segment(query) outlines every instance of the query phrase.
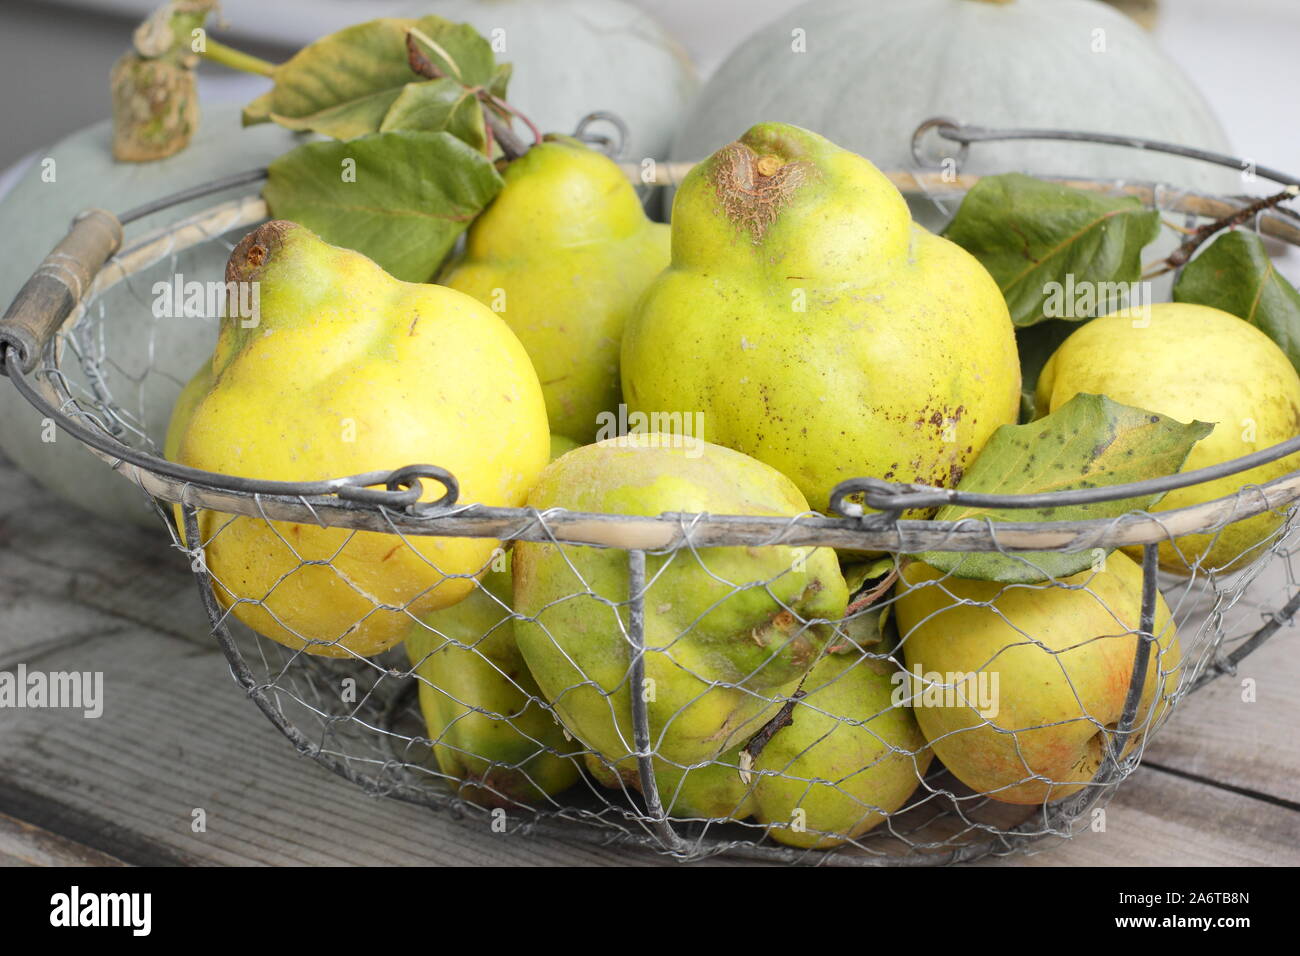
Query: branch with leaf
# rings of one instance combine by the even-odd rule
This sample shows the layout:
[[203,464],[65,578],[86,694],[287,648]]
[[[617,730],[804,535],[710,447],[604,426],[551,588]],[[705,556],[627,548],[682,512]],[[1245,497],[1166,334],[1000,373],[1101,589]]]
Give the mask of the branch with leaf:
[[[507,101],[511,64],[498,64],[490,44],[471,27],[432,16],[415,19],[383,18],[351,26],[309,44],[284,63],[271,64],[208,38],[204,26],[216,6],[215,0],[173,0],[156,11],[137,31],[135,49],[128,57],[133,75],[115,84],[127,101],[167,102],[165,123],[115,108],[115,142],[148,142],[156,148],[114,150],[121,159],[156,159],[187,146],[198,117],[192,74],[199,57],[271,79],[273,87],[243,109],[243,125],[272,122],[290,130],[329,138],[301,145],[270,164],[264,195],[273,216],[302,223],[329,242],[361,251],[399,279],[426,282],[437,270],[461,234],[502,187],[497,162],[515,159],[543,137],[534,124]],[[510,126],[517,118],[529,131],[531,143],[520,138]]]
[[[1232,214],[1191,230],[1178,230],[1186,239],[1157,267],[1144,270],[1141,252],[1160,235],[1161,215],[1134,197],[1111,197],[1015,174],[985,176],[970,189],[944,235],[978,258],[1000,287],[1015,325],[1022,370],[1022,421],[1035,418],[1034,391],[1040,370],[1047,359],[1075,328],[1106,311],[1097,289],[1128,290],[1174,268],[1184,268],[1173,290],[1173,300],[1216,307],[1256,325],[1280,346],[1300,371],[1300,295],[1274,267],[1259,235],[1236,227],[1300,194],[1296,186],[1246,204]],[[1067,316],[1058,315],[1053,297],[1067,287],[1094,293],[1092,299]]]

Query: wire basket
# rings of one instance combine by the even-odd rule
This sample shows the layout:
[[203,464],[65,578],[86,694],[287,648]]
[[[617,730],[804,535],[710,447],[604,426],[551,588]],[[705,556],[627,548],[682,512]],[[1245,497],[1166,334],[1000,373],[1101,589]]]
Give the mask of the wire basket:
[[[934,865],[1041,848],[1091,825],[1183,696],[1227,672],[1284,625],[1300,606],[1294,563],[1300,471],[1188,509],[1076,522],[912,521],[905,513],[949,503],[1028,508],[1122,499],[1221,478],[1300,452],[1300,438],[1220,466],[1141,483],[1039,495],[996,497],[862,479],[838,487],[829,515],[597,514],[461,504],[455,476],[431,464],[299,484],[202,472],[163,460],[160,425],[145,409],[173,402],[183,382],[155,369],[155,343],[114,336],[114,314],[149,308],[149,289],[172,278],[186,250],[229,250],[267,211],[251,190],[263,176],[259,170],[172,196],[117,218],[98,209],[84,214],[19,295],[0,327],[3,370],[25,399],[153,499],[175,547],[188,554],[216,638],[239,685],[297,749],[369,792],[464,815],[504,833],[556,832],[569,838],[645,847],[686,862],[724,853],[789,863]],[[438,585],[474,589],[479,629],[406,601],[387,603],[354,587],[375,615],[397,616],[416,638],[372,657],[361,657],[327,635],[300,634],[297,649],[261,636],[243,622],[277,617],[277,594],[296,573],[335,574],[349,546],[377,535],[417,554],[422,542],[456,537],[482,542],[482,564],[459,575],[428,566]],[[996,618],[1020,652],[1060,663],[1078,648],[1054,648],[1003,606],[1031,609],[1048,601],[1114,622],[1087,635],[1119,669],[1103,710],[1063,663],[1059,671],[1078,704],[1077,712],[1006,727],[979,710],[974,680],[981,673],[903,679],[910,644],[947,613]],[[956,577],[908,578],[903,557],[930,549],[966,552],[1107,552],[1114,547],[1124,575],[1102,565],[1071,578],[976,592]],[[927,691],[956,698],[955,710],[979,714],[940,737],[983,732],[1022,762],[1021,773],[975,790],[943,766],[913,717]],[[1276,529],[1227,570],[1203,566],[1193,555],[1180,576],[1159,571],[1159,544],[1273,512]],[[885,557],[860,578],[844,618],[805,617],[798,600],[805,564],[826,548]],[[284,551],[283,573],[266,589],[243,589],[210,567],[222,538],[254,527]],[[486,573],[501,576],[508,545],[563,576],[565,593],[530,615],[512,607],[508,593],[475,582]],[[1140,197],[1165,213],[1213,221],[1249,204],[1155,185],[1068,179],[1073,186]],[[694,651],[718,615],[742,603],[761,618],[749,664],[729,671]],[[589,673],[566,641],[563,605],[577,603],[599,626],[622,669]],[[905,194],[951,205],[978,179],[920,169],[887,174]],[[546,691],[517,658],[521,634],[566,656],[577,678]],[[1087,741],[1081,763],[1060,779],[1040,769],[1035,741],[1064,727]],[[122,226],[183,201],[220,193],[236,196],[125,244]],[[1300,247],[1300,220],[1289,211],[1268,208],[1247,225]],[[435,666],[439,656],[489,676],[496,696],[476,698]],[[291,528],[328,529],[332,551],[311,553],[289,540]],[[674,620],[667,610],[684,588],[700,590],[695,616]],[[934,120],[918,129],[957,138],[964,128]],[[488,754],[473,746],[475,735],[495,743]]]

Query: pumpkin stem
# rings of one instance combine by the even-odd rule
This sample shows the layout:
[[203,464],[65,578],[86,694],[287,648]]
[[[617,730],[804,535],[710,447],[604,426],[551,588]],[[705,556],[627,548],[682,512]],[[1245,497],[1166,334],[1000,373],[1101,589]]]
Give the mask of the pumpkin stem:
[[206,38],[203,49],[199,51],[201,56],[208,60],[242,72],[269,77],[274,74],[276,65],[260,58],[233,48],[210,38]]

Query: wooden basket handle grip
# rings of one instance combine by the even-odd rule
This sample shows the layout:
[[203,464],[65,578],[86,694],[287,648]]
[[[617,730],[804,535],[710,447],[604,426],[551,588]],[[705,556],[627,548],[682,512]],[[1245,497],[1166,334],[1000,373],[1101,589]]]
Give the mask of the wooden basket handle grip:
[[46,344],[82,299],[105,262],[119,249],[123,240],[123,227],[113,214],[101,209],[88,209],[75,219],[68,233],[49,254],[23,286],[0,321],[0,352],[8,345],[17,353],[17,361],[23,373],[30,373],[35,367]]

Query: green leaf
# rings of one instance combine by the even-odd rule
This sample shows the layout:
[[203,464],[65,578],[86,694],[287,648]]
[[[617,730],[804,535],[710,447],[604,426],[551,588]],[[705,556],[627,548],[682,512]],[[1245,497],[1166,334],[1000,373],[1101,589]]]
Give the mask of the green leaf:
[[448,77],[470,87],[488,86],[493,80],[496,72],[495,57],[490,45],[474,28],[467,24],[455,24],[437,17],[429,16],[418,21],[411,30],[417,44],[435,66]]
[[1045,182],[1020,173],[984,177],[970,190],[944,235],[974,255],[993,276],[1007,301],[1014,324],[1027,327],[1048,318],[1085,319],[1102,313],[1106,304],[1130,291],[1127,284],[1138,282],[1141,272],[1140,250],[1159,235],[1160,215],[1132,197],[1110,197]]
[[377,131],[390,106],[408,82],[418,79],[407,64],[405,41],[406,31],[415,21],[385,18],[354,25],[309,44],[275,70],[273,87],[261,108],[267,118],[293,130],[312,130],[337,139],[347,139]]
[[878,644],[883,640],[889,617],[888,586],[882,595],[875,597],[869,607],[864,604],[896,568],[895,556],[891,554],[876,559],[849,563],[842,568],[850,596],[849,613],[839,626],[838,633],[847,640],[834,641],[831,651],[846,651],[851,644],[864,649]]
[[[486,157],[447,132],[392,131],[372,134],[346,142],[323,141],[304,144],[272,162],[263,195],[273,216],[304,224],[329,242],[362,252],[400,280],[428,282],[459,236],[502,187],[501,178]],[[348,173],[354,163],[355,182]]]
[[241,112],[241,122],[243,126],[250,126],[271,121],[271,91],[267,91],[246,105]]
[[246,124],[269,119],[289,129],[314,131],[337,139],[349,139],[379,131],[389,110],[410,84],[421,81],[408,64],[406,37],[409,30],[417,29],[438,44],[470,86],[490,83],[496,66],[490,45],[467,25],[451,23],[438,17],[428,16],[418,20],[389,18],[379,19],[349,27],[314,42],[275,69],[273,90],[246,107]]
[[508,86],[512,77],[513,63],[504,63],[498,65],[488,86],[488,92],[495,97],[504,101],[507,97]]
[[892,605],[888,603],[879,603],[869,608],[859,611],[840,623],[828,649],[832,653],[842,653],[854,647],[865,650],[873,651],[889,649],[879,647],[886,639]]
[[895,561],[892,555],[887,555],[874,560],[850,563],[844,566],[843,575],[851,597],[855,597],[862,591],[867,589],[869,585],[876,583],[895,568]]
[[405,130],[437,132],[446,130],[472,147],[481,151],[487,148],[482,106],[474,93],[453,79],[444,79],[408,84],[392,105],[382,121],[380,131]]
[[[1114,402],[1106,396],[1079,394],[1053,413],[1028,424],[999,427],[960,484],[959,491],[988,494],[1029,494],[1115,485],[1174,474],[1180,470],[1195,443],[1210,433],[1215,426],[1200,422],[1185,424],[1155,413]],[[1079,573],[1093,564],[1094,553],[1023,552],[993,553],[930,551],[916,557],[935,568],[958,577],[1013,583],[1034,583]],[[952,504],[939,509],[935,521],[1072,521],[1115,517],[1132,511],[1150,509],[1162,496],[1158,494],[1093,504],[1039,509],[984,509]]]
[[1257,234],[1246,230],[1233,230],[1219,236],[1184,268],[1173,288],[1173,300],[1215,307],[1244,319],[1259,328],[1281,347],[1296,368],[1300,371],[1300,294],[1276,269],[1268,254],[1263,241]]

